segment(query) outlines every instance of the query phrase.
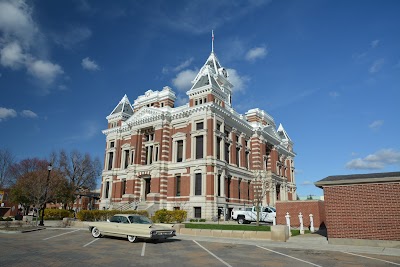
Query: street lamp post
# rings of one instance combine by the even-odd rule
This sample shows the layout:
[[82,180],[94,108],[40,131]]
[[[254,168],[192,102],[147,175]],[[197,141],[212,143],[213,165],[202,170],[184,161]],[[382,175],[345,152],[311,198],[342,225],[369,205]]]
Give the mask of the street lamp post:
[[41,219],[39,224],[40,226],[44,226],[44,221],[43,223],[44,217],[44,212],[47,200],[47,195],[49,183],[50,175],[51,169],[52,171],[52,167],[51,162],[48,166],[48,174],[46,182],[45,192],[44,197],[44,201],[42,209]]

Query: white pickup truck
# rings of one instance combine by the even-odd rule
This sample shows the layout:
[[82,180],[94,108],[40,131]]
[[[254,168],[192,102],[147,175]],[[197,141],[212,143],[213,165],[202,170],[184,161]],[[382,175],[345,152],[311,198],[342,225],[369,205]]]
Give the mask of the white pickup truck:
[[[231,215],[232,220],[237,220],[238,224],[245,224],[258,221],[257,220],[257,207],[253,206],[254,207],[250,207],[243,209],[245,210],[232,210]],[[259,214],[259,222],[273,222],[273,221],[276,216],[276,212],[275,208],[269,207],[259,207],[261,208]]]

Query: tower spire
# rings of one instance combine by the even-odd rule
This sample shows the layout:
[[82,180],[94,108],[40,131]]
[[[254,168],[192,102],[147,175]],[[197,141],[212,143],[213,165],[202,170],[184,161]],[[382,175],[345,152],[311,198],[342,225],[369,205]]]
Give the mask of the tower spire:
[[214,33],[212,29],[212,54],[214,51]]

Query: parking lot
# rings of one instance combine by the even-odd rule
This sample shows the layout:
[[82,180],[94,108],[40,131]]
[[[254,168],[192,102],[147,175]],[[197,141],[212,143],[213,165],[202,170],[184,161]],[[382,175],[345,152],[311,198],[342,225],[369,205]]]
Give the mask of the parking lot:
[[395,256],[329,251],[275,247],[263,245],[262,241],[252,242],[255,244],[244,244],[214,241],[196,240],[191,237],[182,235],[166,241],[154,242],[149,241],[145,242],[131,243],[121,238],[104,238],[94,239],[87,229],[50,229],[45,230],[13,234],[0,233],[0,266],[147,266],[278,266],[400,266],[400,256]]

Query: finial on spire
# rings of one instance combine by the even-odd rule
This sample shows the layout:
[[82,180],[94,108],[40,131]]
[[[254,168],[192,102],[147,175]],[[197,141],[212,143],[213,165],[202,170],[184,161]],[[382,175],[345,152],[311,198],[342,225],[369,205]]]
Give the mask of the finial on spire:
[[212,29],[212,54],[214,51],[214,33]]

